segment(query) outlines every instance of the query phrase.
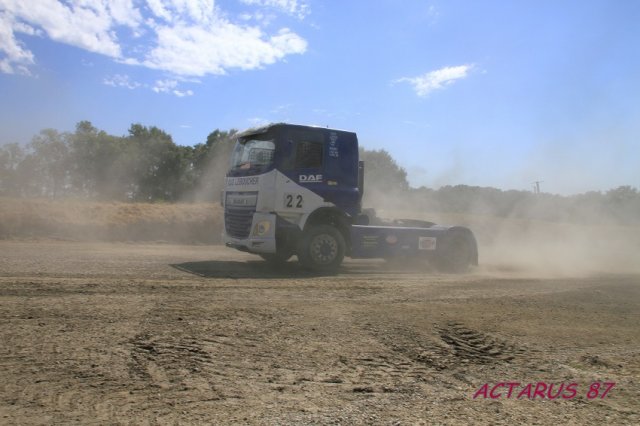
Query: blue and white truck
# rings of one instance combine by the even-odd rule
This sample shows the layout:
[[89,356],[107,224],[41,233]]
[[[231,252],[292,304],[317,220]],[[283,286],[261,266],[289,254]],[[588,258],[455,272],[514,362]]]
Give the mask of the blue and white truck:
[[342,130],[282,123],[278,123],[248,130],[238,134],[221,199],[224,209],[224,224],[223,241],[229,247],[259,255],[269,262],[282,263],[295,255],[303,266],[318,271],[335,271],[346,257],[356,258],[412,259],[427,262],[442,270],[454,272],[466,270],[469,266],[478,264],[478,251],[474,234],[466,227],[437,225],[426,221],[405,219],[388,221],[377,218],[370,210],[362,210],[362,200],[364,188],[364,164],[359,159],[358,139],[355,133]]

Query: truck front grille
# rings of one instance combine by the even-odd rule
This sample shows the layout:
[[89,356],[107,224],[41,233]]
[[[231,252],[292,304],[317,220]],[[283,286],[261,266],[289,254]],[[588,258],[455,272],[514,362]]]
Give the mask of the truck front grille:
[[225,225],[226,233],[231,236],[237,238],[246,238],[250,235],[253,216],[255,212],[255,207],[249,208],[225,208]]

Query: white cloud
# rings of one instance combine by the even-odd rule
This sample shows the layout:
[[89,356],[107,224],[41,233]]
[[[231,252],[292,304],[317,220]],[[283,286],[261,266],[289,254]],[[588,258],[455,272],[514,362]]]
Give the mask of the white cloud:
[[435,25],[438,21],[440,17],[440,13],[438,9],[433,5],[430,5],[427,10],[426,14],[426,18],[428,22],[429,25]]
[[174,22],[188,20],[200,24],[206,24],[211,22],[212,17],[216,16],[215,4],[214,0],[147,0],[148,7],[156,18],[160,18],[166,22]]
[[152,88],[153,91],[157,93],[163,93],[172,94],[178,97],[192,96],[195,93],[191,90],[178,90],[178,80],[164,79],[166,80],[157,80]]
[[253,117],[246,120],[248,121],[250,126],[253,127],[259,127],[267,125],[273,122],[265,118],[259,117]]
[[[3,6],[5,13],[12,17],[14,34],[20,27],[16,25],[28,26],[40,30],[50,39],[84,49],[88,51],[116,58],[121,56],[121,49],[113,30],[115,25],[137,25],[136,18],[139,14],[130,2],[115,2],[113,7],[108,6],[108,2],[97,0],[77,0],[66,3],[54,0],[40,0],[36,2],[26,2],[18,0],[3,0]],[[12,60],[9,54],[7,59]]]
[[20,42],[14,37],[14,31],[18,32],[30,27],[16,23],[11,15],[0,11],[0,55],[0,72],[12,74],[23,74],[30,75],[29,67],[35,63],[34,55]]
[[407,82],[412,85],[418,96],[424,97],[426,96],[435,90],[441,89],[452,84],[457,80],[466,78],[475,65],[472,64],[458,66],[446,67],[433,71],[427,73],[423,75],[415,77],[406,77],[393,81],[396,82]]
[[165,6],[163,0],[148,0],[147,5],[155,16],[163,19],[170,22],[172,20],[172,16]]
[[131,28],[137,28],[143,21],[142,15],[139,9],[133,6],[133,0],[110,0],[105,2],[108,8],[108,10],[112,18],[115,23],[127,26]]
[[191,96],[195,93],[191,90],[182,91],[178,90],[173,90],[173,94],[179,97]]
[[276,35],[266,39],[258,28],[244,28],[222,21],[209,28],[179,24],[172,27],[161,27],[157,29],[158,43],[141,64],[150,68],[168,71],[179,75],[194,76],[203,76],[207,74],[225,74],[227,69],[236,68],[245,70],[254,69],[273,63],[287,55],[295,53],[304,53],[307,43],[296,34],[285,28]]
[[277,17],[277,15],[270,13],[264,13],[259,11],[252,14],[246,13],[240,14],[239,17],[241,20],[248,21],[254,20],[259,25],[264,28],[268,27]]
[[[305,53],[308,42],[286,27],[269,34],[254,26],[232,22],[218,9],[214,0],[147,0],[144,5],[140,0],[41,0],[34,2],[15,0],[0,0],[0,72],[27,73],[35,63],[35,58],[22,39],[16,37],[21,34],[38,35],[92,52],[113,58],[121,63],[142,66],[165,71],[177,76],[201,76],[213,74],[225,74],[229,69],[238,68],[244,70],[260,68],[283,59],[287,55]],[[303,17],[308,13],[308,6],[296,0],[243,0],[246,4],[256,7],[271,7],[281,12]],[[188,96],[190,92],[179,92],[178,96]]]
[[178,82],[175,80],[157,80],[152,88],[153,91],[157,93],[169,93],[174,89],[177,87]]
[[249,5],[264,7],[275,9],[297,17],[300,19],[304,19],[310,12],[308,4],[304,1],[292,0],[241,0],[242,3]]
[[273,108],[270,112],[274,114],[278,114],[280,115],[285,114],[289,114],[294,105],[290,103],[286,104],[279,105]]
[[105,77],[103,80],[103,84],[113,87],[130,89],[131,90],[141,88],[154,91],[155,93],[166,94],[172,94],[178,97],[192,96],[195,93],[191,90],[183,90],[179,89],[179,81],[174,79],[156,80],[153,85],[144,84],[134,81],[127,75],[119,74]]
[[141,86],[139,82],[132,81],[128,75],[115,74],[115,75],[107,77],[103,80],[103,84],[114,87],[121,87],[129,89],[135,89]]

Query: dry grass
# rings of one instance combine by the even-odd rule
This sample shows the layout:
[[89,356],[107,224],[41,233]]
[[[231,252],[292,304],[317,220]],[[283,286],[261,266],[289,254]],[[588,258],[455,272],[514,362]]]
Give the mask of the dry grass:
[[56,238],[80,240],[133,241],[165,241],[185,243],[219,243],[222,229],[222,211],[219,205],[202,203],[196,204],[161,204],[139,203],[101,202],[68,199],[62,200],[0,198],[0,238]]

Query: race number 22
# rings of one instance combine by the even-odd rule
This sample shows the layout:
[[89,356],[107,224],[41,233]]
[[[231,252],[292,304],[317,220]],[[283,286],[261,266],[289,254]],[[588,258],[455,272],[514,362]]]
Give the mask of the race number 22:
[[298,194],[285,194],[285,207],[288,208],[302,208],[303,206],[303,199],[302,195]]

